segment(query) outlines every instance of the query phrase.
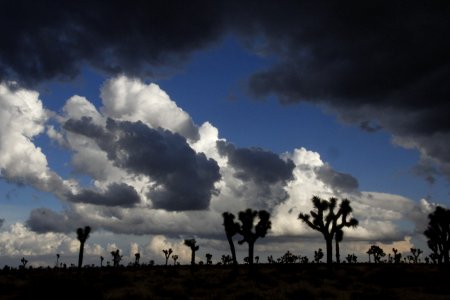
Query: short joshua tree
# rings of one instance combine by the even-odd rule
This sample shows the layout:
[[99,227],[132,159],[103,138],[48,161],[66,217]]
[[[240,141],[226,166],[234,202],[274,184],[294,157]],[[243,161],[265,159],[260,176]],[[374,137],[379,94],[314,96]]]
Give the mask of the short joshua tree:
[[211,265],[212,263],[212,254],[208,253],[206,255],[206,263],[207,265]]
[[371,262],[370,257],[373,256],[375,264],[376,263],[381,263],[381,258],[385,256],[386,255],[382,248],[376,245],[372,245],[367,252],[367,253],[369,256],[369,262]]
[[59,267],[59,262],[60,254],[56,254],[57,259],[56,260],[56,265],[54,266]]
[[120,261],[121,261],[123,256],[121,255],[120,254],[120,250],[118,249],[115,251],[111,251],[111,255],[113,256],[113,266],[115,267],[119,267]]
[[172,255],[172,258],[174,262],[174,265],[178,264],[177,263],[178,257],[179,259],[178,255]]
[[280,263],[285,264],[291,264],[296,262],[299,258],[299,257],[293,254],[289,251],[287,251],[283,256],[278,259]]
[[392,250],[394,254],[392,260],[393,258],[393,262],[397,264],[401,263],[401,259],[402,257],[401,253],[398,253],[398,249],[394,248]]
[[227,265],[233,263],[233,260],[231,256],[229,255],[222,255],[221,259],[221,263],[224,265]]
[[135,261],[134,265],[137,266],[139,265],[140,255],[140,253],[135,253]]
[[170,248],[168,249],[166,249],[162,250],[165,256],[165,265],[167,266],[168,264],[168,260],[173,252],[174,251]]
[[347,263],[357,263],[357,256],[354,254],[348,254],[346,258]]
[[102,256],[100,256],[100,267],[104,267],[103,266],[104,257]]
[[412,256],[411,255],[412,259],[412,262],[416,264],[420,262],[420,258],[418,257],[424,252],[421,249],[413,248],[410,249]]
[[321,248],[320,248],[316,251],[314,251],[314,259],[315,263],[320,263],[322,259],[324,256],[324,254]]
[[26,267],[27,262],[28,264],[28,260],[23,257],[22,257],[21,261],[22,265],[21,268],[25,269]]

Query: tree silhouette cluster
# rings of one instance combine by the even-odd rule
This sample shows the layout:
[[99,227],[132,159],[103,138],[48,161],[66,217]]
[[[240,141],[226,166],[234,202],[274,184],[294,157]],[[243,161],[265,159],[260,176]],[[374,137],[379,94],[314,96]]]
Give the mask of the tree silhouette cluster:
[[[344,199],[339,203],[338,199],[332,197],[328,201],[315,196],[312,198],[313,208],[309,214],[300,213],[297,217],[311,228],[321,233],[326,241],[326,264],[332,263],[333,239],[335,243],[336,263],[340,262],[339,244],[343,241],[345,227],[358,227],[358,221],[351,216],[352,210],[349,199]],[[242,237],[238,242],[239,244],[248,243],[248,255],[245,259],[246,263],[253,265],[255,260],[258,264],[259,256],[254,257],[254,246],[257,239],[264,238],[271,227],[270,214],[264,210],[259,211],[248,209],[238,213],[238,221],[232,213],[226,212],[222,213],[225,232],[230,247],[231,255],[222,255],[220,264],[226,265],[230,264],[237,265],[236,252],[233,237],[238,234]],[[450,210],[437,205],[434,211],[428,215],[429,223],[424,233],[427,238],[427,243],[432,253],[424,258],[425,263],[449,263],[450,247]],[[387,260],[381,261],[387,255],[378,245],[372,245],[367,252],[370,263],[372,258],[375,263],[387,262],[394,263],[408,262],[417,264],[421,262],[420,255],[424,252],[420,249],[410,248],[411,254],[402,258],[402,254],[396,249],[392,248],[393,255],[389,254]],[[91,226],[76,229],[77,237],[80,243],[78,262],[78,268],[81,268],[83,264],[84,246],[90,235]],[[295,255],[288,251],[276,261],[271,255],[267,258],[269,263],[309,263],[308,257]],[[191,265],[195,265],[195,253],[199,248],[195,239],[186,239],[183,243],[191,249]],[[168,259],[172,256],[175,266],[179,255],[172,255],[174,251],[170,248],[162,250],[165,256],[165,265],[168,266]],[[113,264],[117,268],[122,258],[118,249],[111,252]],[[324,256],[322,249],[318,249],[314,254],[314,262],[319,263]],[[344,261],[348,263],[357,263],[357,258],[355,254],[348,254]],[[206,265],[212,265],[212,255],[207,252],[206,257]],[[134,266],[138,266],[140,262],[140,253],[135,253],[135,259]],[[56,262],[55,267],[62,267],[64,263],[59,263],[60,254],[56,254]],[[21,268],[25,268],[28,261],[22,257],[21,262]],[[102,268],[104,259],[100,255],[100,265]]]

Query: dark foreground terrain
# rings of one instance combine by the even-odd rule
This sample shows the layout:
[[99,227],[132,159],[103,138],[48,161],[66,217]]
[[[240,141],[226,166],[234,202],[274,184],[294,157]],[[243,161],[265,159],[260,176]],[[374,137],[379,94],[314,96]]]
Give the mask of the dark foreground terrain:
[[327,269],[326,265],[308,264],[294,264],[292,265],[255,265],[253,273],[249,271],[248,266],[241,265],[236,273],[231,266],[199,266],[192,270],[189,266],[165,267],[121,268],[117,269],[110,268],[74,269],[43,269],[0,271],[0,299],[157,299],[329,299],[450,299],[450,266],[399,264],[401,265],[381,264],[334,265],[332,270]]

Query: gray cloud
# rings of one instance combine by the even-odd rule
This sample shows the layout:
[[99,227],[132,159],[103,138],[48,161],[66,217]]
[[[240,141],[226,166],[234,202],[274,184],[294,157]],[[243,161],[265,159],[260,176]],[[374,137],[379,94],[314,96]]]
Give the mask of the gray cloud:
[[231,189],[232,197],[239,199],[243,199],[249,206],[259,209],[266,209],[270,210],[287,199],[288,194],[284,188],[289,181],[294,179],[293,172],[295,165],[290,159],[284,160],[275,153],[258,148],[237,148],[232,144],[222,141],[217,141],[217,147],[220,155],[228,157],[228,162],[234,171],[233,176],[238,179],[244,181],[243,185],[238,184]]
[[322,181],[331,188],[337,193],[342,193],[342,192],[346,193],[357,192],[359,185],[358,180],[350,174],[342,173],[335,170],[328,164],[325,164],[321,166],[313,169],[316,174],[318,179]]
[[62,232],[66,233],[75,232],[77,226],[76,222],[73,217],[69,217],[66,213],[57,213],[50,209],[46,208],[38,208],[32,210],[28,219],[26,223],[27,227],[34,231],[39,233],[54,232]]
[[110,206],[131,207],[140,202],[140,197],[136,191],[133,187],[124,183],[113,183],[108,186],[107,190],[103,192],[99,192],[87,189],[82,190],[79,194],[71,194],[67,196],[68,200],[74,202],[96,204],[94,205]]
[[229,163],[236,169],[235,176],[244,181],[253,181],[260,184],[273,184],[279,182],[285,183],[288,181],[293,179],[293,174],[292,172],[295,166],[291,160],[284,161],[275,153],[258,148],[237,148],[232,144],[222,141],[218,141],[217,145],[220,155],[228,157]]
[[133,173],[147,175],[157,182],[150,189],[149,195],[154,207],[173,211],[190,210],[202,210],[208,208],[212,194],[216,192],[213,184],[220,179],[219,167],[215,161],[207,158],[203,153],[196,154],[190,147],[182,136],[163,129],[153,129],[140,122],[118,122],[108,118],[106,129],[96,125],[88,118],[83,118],[79,120],[70,119],[63,125],[66,130],[92,138],[114,163],[118,167]]

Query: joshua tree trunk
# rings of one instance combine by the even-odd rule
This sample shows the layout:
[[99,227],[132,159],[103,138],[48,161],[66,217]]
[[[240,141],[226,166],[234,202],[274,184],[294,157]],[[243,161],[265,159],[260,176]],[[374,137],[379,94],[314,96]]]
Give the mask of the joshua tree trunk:
[[234,243],[232,239],[232,237],[227,235],[227,238],[229,243],[232,256],[233,261],[233,265],[235,265],[236,267],[237,263],[235,249]]
[[192,249],[191,254],[191,265],[195,265],[195,251],[196,250]]
[[249,257],[248,255],[249,260],[249,264],[252,265],[253,265],[254,249],[254,241],[250,241],[248,242],[249,250]]
[[448,247],[444,246],[443,249],[444,249],[443,254],[444,262],[445,264],[449,264],[450,261],[449,256],[449,251]]
[[84,243],[82,242],[80,242],[79,258],[78,261],[78,268],[81,268],[82,266],[83,259],[84,247]]
[[327,258],[327,264],[332,264],[332,244],[333,240],[332,237],[327,237],[325,238],[326,240]]
[[335,247],[336,261],[338,263],[340,263],[340,252],[339,243],[336,239],[335,243],[336,243]]

